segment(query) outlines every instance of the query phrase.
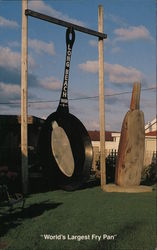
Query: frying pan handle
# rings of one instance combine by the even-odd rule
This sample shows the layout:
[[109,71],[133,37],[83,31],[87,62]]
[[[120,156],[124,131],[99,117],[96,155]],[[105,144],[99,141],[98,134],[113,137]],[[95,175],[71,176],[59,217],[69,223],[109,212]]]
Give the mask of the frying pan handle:
[[74,28],[68,28],[66,32],[66,55],[65,66],[63,82],[62,90],[59,104],[57,110],[58,112],[62,112],[66,113],[69,112],[68,99],[68,82],[69,78],[70,64],[71,59],[72,49],[75,39],[75,33],[73,29]]

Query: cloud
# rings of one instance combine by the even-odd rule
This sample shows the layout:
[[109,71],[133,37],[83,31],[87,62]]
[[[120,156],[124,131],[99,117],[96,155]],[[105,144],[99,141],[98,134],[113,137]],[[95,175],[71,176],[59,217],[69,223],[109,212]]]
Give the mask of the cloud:
[[[7,84],[12,84],[12,85],[16,84],[20,85],[21,81],[21,70],[20,72],[21,64],[21,54],[18,52],[12,51],[10,48],[6,47],[0,47],[0,82],[3,82]],[[31,69],[36,66],[35,65],[34,59],[29,55],[28,62],[29,62],[28,79],[28,84],[30,87],[41,86],[45,88],[45,89],[49,89],[57,91],[61,89],[61,81],[57,79],[54,77],[47,77],[41,80],[38,80],[36,76],[31,72]],[[35,40],[31,40],[31,45],[34,49],[34,47],[37,43],[40,46],[37,46],[37,50],[40,51],[46,50],[47,43]],[[47,53],[49,53],[48,51],[53,48],[50,46],[48,47],[47,48]],[[53,52],[53,50],[50,51]]]
[[[21,73],[19,69],[14,69],[6,67],[1,67],[0,65],[0,82],[2,82],[6,84],[16,84],[20,85],[21,81]],[[28,73],[28,86],[35,87],[33,86],[38,86],[38,82],[39,84],[37,77],[33,74],[29,72]]]
[[84,123],[85,127],[89,130],[100,130],[100,126],[99,121],[97,121],[92,119],[88,120],[90,119],[84,121]]
[[20,93],[20,86],[17,84],[6,84],[2,82],[0,82],[0,90],[4,92],[6,95],[10,95],[12,94],[15,95],[13,94],[19,95]]
[[13,52],[10,48],[6,47],[0,47],[0,66],[5,66],[11,68],[16,69],[20,67],[20,62],[21,56],[19,52]]
[[[19,84],[7,83],[7,84],[1,81],[0,82],[0,91],[1,109],[1,114],[15,114],[20,112],[21,102],[21,89]],[[38,98],[33,93],[32,94],[29,88],[28,89],[28,98],[31,99]],[[28,106],[29,108],[29,105]]]
[[61,90],[61,86],[62,82],[54,77],[52,75],[51,77],[47,77],[41,80],[40,81],[40,86],[44,87],[45,88],[50,90],[59,91]]
[[[1,98],[11,91],[10,92],[12,96],[12,91],[15,91],[15,88],[17,91],[17,87],[15,86],[20,86],[21,82],[21,53],[13,51],[10,48],[6,47],[1,47],[0,45],[0,72],[1,92]],[[29,55],[28,58],[28,67],[30,68],[28,74],[28,85],[30,86],[34,86],[38,84],[38,80],[37,80],[36,76],[31,73],[32,68],[35,67],[35,63],[33,58]],[[6,85],[5,86],[1,84],[3,83]],[[12,85],[12,90],[11,88]]]
[[104,65],[104,69],[106,74],[108,74],[109,80],[110,82],[115,83],[133,83],[135,81],[140,81],[142,80],[144,76],[142,72],[133,67],[125,67],[121,65],[117,64],[110,64],[105,62]]
[[[128,83],[132,83],[135,81],[141,81],[144,77],[143,73],[135,68],[133,67],[125,67],[119,64],[110,64],[106,62],[104,62],[104,72],[108,77],[110,82],[116,84]],[[98,61],[87,61],[87,62],[80,64],[79,63],[79,68],[84,71],[92,73],[97,73],[98,71]]]
[[55,53],[55,51],[54,46],[52,42],[49,43],[35,39],[29,39],[28,44],[29,47],[33,49],[35,49],[33,50],[37,53],[42,53],[44,52],[53,56]]
[[[92,39],[88,41],[88,44],[92,47],[98,47],[98,40],[96,39]],[[109,37],[108,38],[104,40],[104,47],[107,48],[109,48],[107,47],[114,45],[111,43],[113,43]]]
[[92,47],[98,47],[98,41],[93,39],[92,39],[90,40],[89,41],[89,45]]
[[10,67],[0,66],[0,82],[9,83],[16,84],[20,84],[21,78],[20,70],[14,69],[8,68]]
[[84,23],[76,19],[71,18],[67,15],[63,14],[63,13],[56,10],[47,4],[42,0],[37,0],[39,1],[29,1],[29,8],[35,11],[38,11],[54,17],[60,19],[73,23],[78,24],[76,25],[84,26]]
[[6,101],[6,99],[20,99],[21,89],[20,91],[20,86],[18,84],[14,84],[10,83],[6,84],[2,82],[0,82],[0,97],[1,101],[4,100]]
[[117,53],[121,52],[121,48],[119,47],[112,47],[111,52],[113,53]]
[[[112,54],[114,53],[118,53],[122,51],[122,49],[120,47],[116,46],[114,41],[110,41],[112,40],[109,38],[105,40],[104,41],[104,49],[111,52]],[[92,40],[89,40],[88,44],[92,47],[97,47],[98,49],[98,41],[94,39],[90,39]]]
[[92,73],[97,73],[98,71],[98,61],[88,61],[84,63],[78,65],[81,70]]
[[21,46],[20,42],[16,41],[11,41],[9,42],[8,43],[9,48],[10,47],[14,47],[17,48]]
[[[8,47],[1,47],[0,45],[0,66],[7,67],[14,69],[20,69],[21,61],[21,53],[13,51]],[[31,55],[28,55],[28,65],[30,68],[35,67],[35,63],[34,60]]]
[[35,111],[40,111],[42,110],[46,112],[45,119],[51,112],[52,114],[52,110],[53,110],[55,111],[57,107],[58,103],[59,102],[53,102],[55,103],[49,102],[41,102],[39,99],[39,102],[37,102],[31,103],[31,105],[29,104],[30,107],[29,108],[30,110]]
[[106,14],[104,14],[104,19],[106,23],[106,19],[108,21],[110,21],[116,24],[116,25],[125,26],[127,25],[127,21],[121,17],[120,17],[116,15],[114,15],[110,13]]
[[129,41],[142,39],[147,40],[153,40],[153,39],[149,31],[145,26],[141,25],[139,26],[131,26],[127,28],[119,28],[114,30],[114,34],[118,37],[115,38],[115,41]]
[[19,26],[17,22],[12,20],[7,19],[1,16],[0,17],[0,27],[13,28],[18,28]]

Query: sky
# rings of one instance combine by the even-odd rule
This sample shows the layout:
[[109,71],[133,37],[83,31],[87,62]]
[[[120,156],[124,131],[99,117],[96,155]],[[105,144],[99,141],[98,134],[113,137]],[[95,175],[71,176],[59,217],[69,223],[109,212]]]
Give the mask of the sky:
[[[123,119],[129,109],[133,84],[136,80],[141,82],[141,92],[140,109],[144,112],[145,122],[152,121],[156,115],[156,5],[155,0],[47,0],[28,0],[28,8],[35,11],[85,27],[98,31],[98,6],[103,5],[104,21],[104,33],[107,34],[107,39],[104,39],[104,80],[105,102],[105,129],[112,131],[120,131]],[[66,47],[65,38],[66,28],[31,17],[28,17],[28,115],[45,118],[56,110],[58,106],[60,97],[64,71]],[[69,111],[81,120],[88,130],[99,130],[99,91],[98,68],[98,38],[90,35],[75,31],[75,41],[73,48],[70,69],[68,97],[69,95]],[[0,114],[20,114],[21,84],[21,21],[22,5],[20,0],[0,0]]]

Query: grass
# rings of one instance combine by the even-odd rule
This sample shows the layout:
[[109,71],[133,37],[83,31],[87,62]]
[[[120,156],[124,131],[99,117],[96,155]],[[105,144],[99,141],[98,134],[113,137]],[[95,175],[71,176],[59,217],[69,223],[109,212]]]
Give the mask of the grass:
[[[24,210],[16,209],[9,213],[7,208],[1,208],[0,225],[1,232],[0,249],[15,250],[88,250],[155,250],[156,230],[156,192],[135,194],[117,193],[105,193],[99,187],[95,187],[73,192],[60,191],[55,191],[31,195],[27,198]],[[103,234],[112,235],[118,235],[113,239],[106,239],[98,241],[94,239],[80,240],[63,240],[63,237],[67,237],[67,234],[71,235],[86,235],[91,238],[93,234],[102,236]],[[44,240],[43,234],[56,235],[63,235],[61,240]]]

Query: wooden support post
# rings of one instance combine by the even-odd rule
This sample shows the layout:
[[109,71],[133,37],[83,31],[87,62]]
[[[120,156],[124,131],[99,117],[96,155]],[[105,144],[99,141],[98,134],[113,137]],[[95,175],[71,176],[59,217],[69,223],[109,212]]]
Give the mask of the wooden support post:
[[[100,126],[100,162],[101,180],[101,189],[106,183],[106,172],[105,153],[105,112],[104,93],[104,64],[103,45],[103,39],[99,38],[99,108]],[[98,23],[99,27],[97,28],[100,30],[98,31],[103,33],[103,6],[100,5],[99,7],[98,14]]]
[[28,4],[27,0],[22,0],[22,35],[21,54],[21,150],[22,170],[22,181],[23,193],[26,194],[28,193],[28,143],[27,124],[27,115],[28,117],[27,110],[27,72],[28,68],[27,53],[27,16],[25,15],[25,11],[27,8]]

